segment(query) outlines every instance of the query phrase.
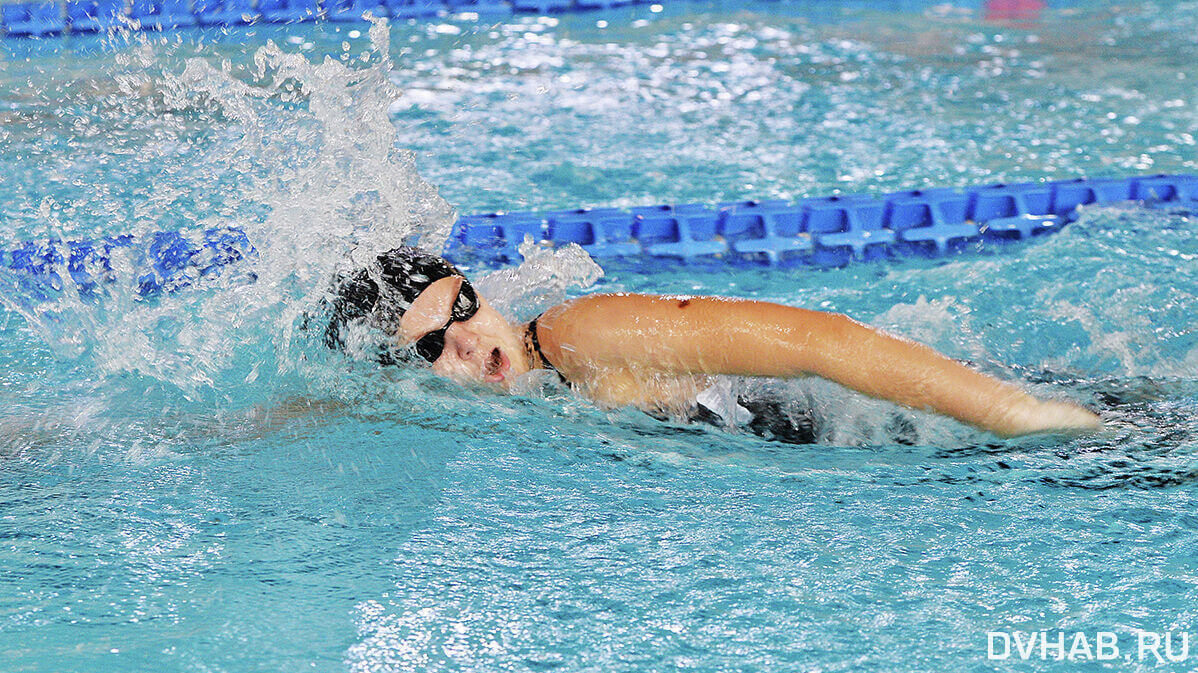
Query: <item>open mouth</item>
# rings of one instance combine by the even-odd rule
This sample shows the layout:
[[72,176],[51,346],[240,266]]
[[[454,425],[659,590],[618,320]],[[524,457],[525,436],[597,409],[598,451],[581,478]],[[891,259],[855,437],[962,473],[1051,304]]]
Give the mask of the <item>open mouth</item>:
[[492,351],[486,362],[484,376],[485,380],[489,382],[495,382],[502,381],[507,371],[510,367],[510,363],[508,359],[497,346]]

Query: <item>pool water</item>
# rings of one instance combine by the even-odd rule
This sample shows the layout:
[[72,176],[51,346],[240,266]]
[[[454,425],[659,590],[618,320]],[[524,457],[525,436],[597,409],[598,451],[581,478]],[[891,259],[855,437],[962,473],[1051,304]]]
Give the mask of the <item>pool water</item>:
[[[1197,169],[1198,2],[1065,3],[1024,24],[984,22],[973,9],[905,3],[900,11],[842,3],[696,3],[551,17],[460,18],[381,27],[306,25],[0,43],[0,242],[232,224],[244,227],[260,250],[253,284],[235,272],[152,302],[136,300],[131,259],[116,259],[117,280],[98,303],[70,294],[35,303],[5,271],[0,284],[0,669],[15,671],[281,671],[1178,670],[1188,665],[1136,657],[1133,633],[1194,630],[1198,540],[1198,333],[1198,221],[1192,209],[1089,208],[1061,233],[1007,250],[825,270],[604,263],[602,278],[578,255],[542,252],[518,272],[537,292],[492,269],[470,270],[506,310],[525,319],[559,297],[596,290],[729,294],[839,312],[921,341],[1044,396],[1075,400],[1099,410],[1109,427],[1099,435],[1003,441],[944,419],[896,408],[817,381],[770,384],[794,408],[816,413],[820,444],[791,446],[735,430],[661,422],[632,411],[604,412],[545,380],[516,397],[443,383],[424,371],[386,371],[329,355],[299,328],[332,272],[406,236],[439,241],[457,212],[726,200]],[[987,659],[987,631],[1117,632],[1125,656],[1113,662]],[[914,430],[914,443],[900,443],[892,428],[896,415]]]

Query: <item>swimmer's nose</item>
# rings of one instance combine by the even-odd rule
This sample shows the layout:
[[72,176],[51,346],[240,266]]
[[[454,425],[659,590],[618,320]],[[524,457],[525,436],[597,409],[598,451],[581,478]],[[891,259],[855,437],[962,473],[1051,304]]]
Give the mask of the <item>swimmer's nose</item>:
[[446,336],[452,338],[454,347],[457,351],[459,358],[463,360],[469,360],[478,348],[478,340],[476,336],[468,330],[462,328],[461,323],[456,323],[446,332]]

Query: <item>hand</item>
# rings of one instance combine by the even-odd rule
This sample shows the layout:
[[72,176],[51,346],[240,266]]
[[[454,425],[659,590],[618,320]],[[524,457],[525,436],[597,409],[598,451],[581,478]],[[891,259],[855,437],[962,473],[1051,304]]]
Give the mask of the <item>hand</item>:
[[1037,400],[1035,406],[1013,413],[1010,418],[1015,431],[1010,433],[1012,436],[1044,432],[1094,432],[1104,428],[1102,421],[1096,414],[1076,404],[1060,401],[1041,401]]

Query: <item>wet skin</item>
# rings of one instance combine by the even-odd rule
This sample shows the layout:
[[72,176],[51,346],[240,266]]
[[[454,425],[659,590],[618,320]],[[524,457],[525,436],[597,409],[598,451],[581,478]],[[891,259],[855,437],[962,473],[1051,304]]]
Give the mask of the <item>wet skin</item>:
[[428,286],[415,300],[401,319],[397,337],[401,344],[413,343],[429,332],[445,327],[444,349],[433,365],[433,371],[439,375],[461,383],[486,382],[508,389],[513,381],[530,370],[531,357],[523,343],[523,329],[519,330],[493,309],[482,295],[478,297],[479,309],[468,321],[450,323],[453,302],[457,295],[463,279],[460,275],[441,279]]
[[[794,378],[816,374],[869,396],[944,415],[1003,436],[1052,431],[1097,430],[1103,426],[1096,415],[1070,402],[1037,399],[1017,387],[979,373],[920,344],[876,330],[842,315],[750,300],[629,294],[602,294],[583,297],[549,308],[536,322],[542,352],[575,389],[603,407],[632,406],[656,413],[683,414],[713,375]],[[479,311],[467,321],[449,323],[462,277],[439,279],[420,294],[401,320],[397,341],[406,345],[435,330],[445,327],[445,349],[432,365],[435,373],[460,382],[487,382],[508,391],[516,379],[534,368],[544,366],[525,337],[527,326],[513,326],[479,296]]]

